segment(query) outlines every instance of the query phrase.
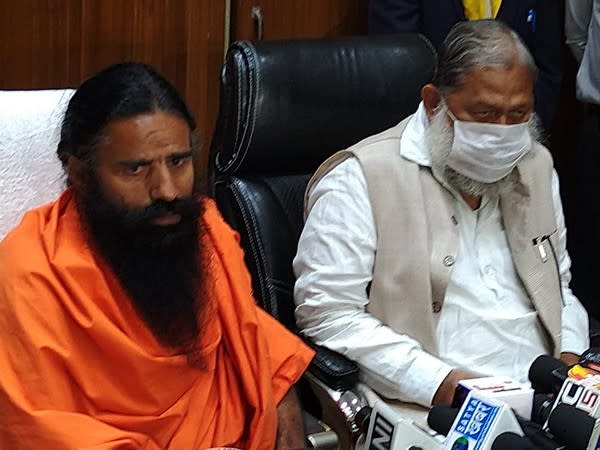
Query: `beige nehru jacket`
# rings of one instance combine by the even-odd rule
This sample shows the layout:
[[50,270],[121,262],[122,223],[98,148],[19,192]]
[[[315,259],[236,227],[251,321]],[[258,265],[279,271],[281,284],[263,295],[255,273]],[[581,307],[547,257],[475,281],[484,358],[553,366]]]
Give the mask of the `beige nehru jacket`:
[[[354,156],[358,159],[364,172],[377,233],[377,245],[367,311],[388,326],[419,341],[426,351],[438,357],[433,316],[441,311],[454,260],[458,257],[458,235],[452,194],[433,177],[431,169],[403,158],[400,153],[400,139],[409,118],[394,127],[368,138],[345,150],[336,153],[322,164],[309,182],[306,193],[330,170],[345,159]],[[552,256],[558,244],[551,185],[553,167],[550,153],[542,146],[537,144],[536,151],[517,165],[519,183],[511,192],[501,195],[500,200],[503,221],[515,267],[540,317],[555,357],[560,355],[562,303],[557,262]]]

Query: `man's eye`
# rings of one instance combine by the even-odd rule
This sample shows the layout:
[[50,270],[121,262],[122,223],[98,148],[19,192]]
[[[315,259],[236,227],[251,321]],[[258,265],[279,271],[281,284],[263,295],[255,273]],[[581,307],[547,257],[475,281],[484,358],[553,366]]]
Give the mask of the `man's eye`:
[[171,165],[174,167],[179,167],[183,165],[188,161],[189,161],[191,157],[189,156],[184,156],[182,157],[173,157],[171,160]]
[[491,117],[492,113],[491,111],[487,110],[480,110],[482,111],[477,111],[475,112],[475,116],[480,119],[486,119]]
[[142,173],[145,166],[141,164],[133,164],[135,165],[130,165],[125,167],[125,172],[130,175],[138,175]]
[[512,116],[518,118],[523,118],[527,113],[527,111],[525,110],[516,110],[511,112]]

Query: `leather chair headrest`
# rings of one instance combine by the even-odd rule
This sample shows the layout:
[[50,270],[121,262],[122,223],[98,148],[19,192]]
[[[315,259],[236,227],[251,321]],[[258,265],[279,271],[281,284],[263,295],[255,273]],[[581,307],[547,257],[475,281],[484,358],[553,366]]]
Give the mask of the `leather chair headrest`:
[[432,79],[436,61],[435,50],[423,36],[415,34],[333,38],[331,39],[237,42],[228,50],[221,80],[221,108],[211,150],[211,167],[218,175],[237,174],[301,173],[314,171],[321,162],[333,153],[355,143],[365,137],[390,127],[414,111],[420,100],[420,88]]

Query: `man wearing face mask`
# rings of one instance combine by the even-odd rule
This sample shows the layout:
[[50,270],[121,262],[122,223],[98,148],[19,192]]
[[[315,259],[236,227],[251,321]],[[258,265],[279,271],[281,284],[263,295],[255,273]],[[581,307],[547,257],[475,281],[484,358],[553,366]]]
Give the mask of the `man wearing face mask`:
[[449,33],[441,49],[438,70],[433,83],[422,87],[422,101],[416,113],[396,126],[334,155],[320,167],[306,188],[306,222],[294,262],[297,323],[307,337],[358,362],[363,382],[387,399],[424,406],[450,403],[457,382],[468,377],[502,375],[526,382],[529,365],[539,354],[551,354],[571,364],[589,346],[587,314],[569,288],[570,260],[565,247],[565,228],[557,179],[548,150],[539,143],[533,107],[533,84],[538,71],[529,52],[516,34],[500,22],[486,20],[458,23]]

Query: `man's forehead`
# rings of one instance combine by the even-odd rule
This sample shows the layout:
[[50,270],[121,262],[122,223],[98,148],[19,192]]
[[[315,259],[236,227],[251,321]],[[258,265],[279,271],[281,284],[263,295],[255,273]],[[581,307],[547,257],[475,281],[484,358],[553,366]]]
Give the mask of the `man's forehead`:
[[160,111],[155,113],[143,114],[114,120],[107,124],[104,130],[104,142],[101,142],[101,147],[108,151],[112,156],[129,157],[135,157],[142,156],[137,154],[155,150],[182,151],[190,148],[190,139],[191,131],[186,121],[175,114]]
[[533,92],[533,77],[530,71],[524,65],[513,65],[509,67],[498,66],[478,67],[472,68],[465,72],[460,86],[451,92],[455,96],[460,96],[472,101],[480,97],[499,95],[515,95],[530,96]]
[[107,134],[113,134],[128,137],[134,137],[141,138],[150,137],[160,132],[173,132],[174,135],[179,134],[189,134],[190,130],[186,121],[179,116],[173,113],[161,111],[145,113],[123,118],[112,119],[105,127]]

